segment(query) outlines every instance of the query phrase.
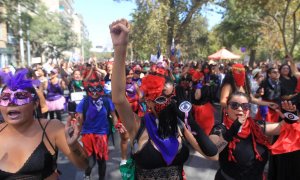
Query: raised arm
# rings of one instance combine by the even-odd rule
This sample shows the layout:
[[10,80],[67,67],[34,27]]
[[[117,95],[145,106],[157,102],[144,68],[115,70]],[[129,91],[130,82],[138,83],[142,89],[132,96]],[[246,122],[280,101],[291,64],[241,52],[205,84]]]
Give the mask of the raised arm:
[[110,32],[114,49],[114,63],[112,73],[112,100],[120,117],[120,118],[130,135],[130,139],[133,139],[136,133],[138,128],[137,123],[135,120],[135,116],[130,106],[130,105],[125,96],[126,81],[125,72],[125,65],[127,46],[129,37],[129,24],[126,19],[122,19],[112,23],[109,28],[110,28]]

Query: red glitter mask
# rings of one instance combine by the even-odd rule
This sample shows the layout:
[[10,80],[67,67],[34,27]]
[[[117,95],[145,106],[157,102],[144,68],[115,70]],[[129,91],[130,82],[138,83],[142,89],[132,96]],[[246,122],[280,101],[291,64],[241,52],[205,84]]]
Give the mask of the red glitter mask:
[[154,101],[155,105],[154,108],[157,114],[158,114],[170,104],[173,96],[168,97],[164,96],[161,96],[157,97]]
[[87,87],[87,89],[86,87],[89,96],[93,96],[97,95],[99,96],[104,94],[104,91],[102,85],[98,82],[90,82]]
[[232,71],[233,77],[237,86],[239,87],[244,86],[245,82],[245,69],[243,65],[241,64],[234,64],[232,67]]

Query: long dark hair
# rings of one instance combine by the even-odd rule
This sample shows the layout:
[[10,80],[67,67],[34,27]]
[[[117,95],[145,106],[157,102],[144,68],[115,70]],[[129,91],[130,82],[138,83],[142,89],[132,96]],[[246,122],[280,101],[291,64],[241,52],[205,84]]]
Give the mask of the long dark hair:
[[281,76],[281,70],[284,66],[288,66],[289,70],[288,77],[292,78],[291,77],[293,76],[292,73],[290,65],[289,65],[285,63],[283,64],[279,67],[279,72]]
[[[170,104],[158,114],[159,125],[158,126],[158,133],[162,138],[166,138],[173,135],[176,135],[178,131],[177,124],[178,123],[177,120],[178,115],[177,114],[177,106],[176,101],[175,101],[172,99]],[[166,79],[165,85],[166,84],[173,84],[172,81]]]

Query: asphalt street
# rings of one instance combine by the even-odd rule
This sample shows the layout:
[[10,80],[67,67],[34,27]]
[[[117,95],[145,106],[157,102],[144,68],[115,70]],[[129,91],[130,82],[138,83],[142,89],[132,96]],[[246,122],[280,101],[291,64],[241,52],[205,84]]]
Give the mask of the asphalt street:
[[[185,163],[184,168],[188,180],[213,180],[216,172],[218,168],[218,162],[205,159],[205,158],[198,153],[190,149],[190,156],[187,162]],[[115,145],[112,144],[112,138],[110,138],[109,145],[109,159],[107,163],[106,178],[108,180],[120,180],[121,178],[119,169],[120,159],[121,161],[120,154],[120,150],[119,145],[120,139],[118,133],[114,134]],[[84,172],[79,170],[71,164],[67,158],[61,153],[59,153],[58,162],[58,167],[62,174],[59,179],[62,180],[82,180],[83,178]],[[91,179],[96,180],[98,179],[97,167],[95,166],[93,169]],[[215,116],[220,118],[218,111],[219,113],[218,107]],[[64,120],[67,114],[63,114]],[[217,121],[219,118],[216,118]]]

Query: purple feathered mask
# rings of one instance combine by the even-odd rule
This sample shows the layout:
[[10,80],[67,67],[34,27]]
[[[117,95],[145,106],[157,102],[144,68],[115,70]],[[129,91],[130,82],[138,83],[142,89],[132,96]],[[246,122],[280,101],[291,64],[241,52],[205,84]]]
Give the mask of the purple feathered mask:
[[22,70],[18,70],[14,75],[12,72],[6,73],[2,71],[0,71],[0,76],[4,84],[10,89],[14,91],[18,89],[20,89],[24,90],[30,88],[34,88],[35,86],[39,86],[40,82],[37,80],[28,79],[26,76],[28,72],[28,69],[20,69]]

